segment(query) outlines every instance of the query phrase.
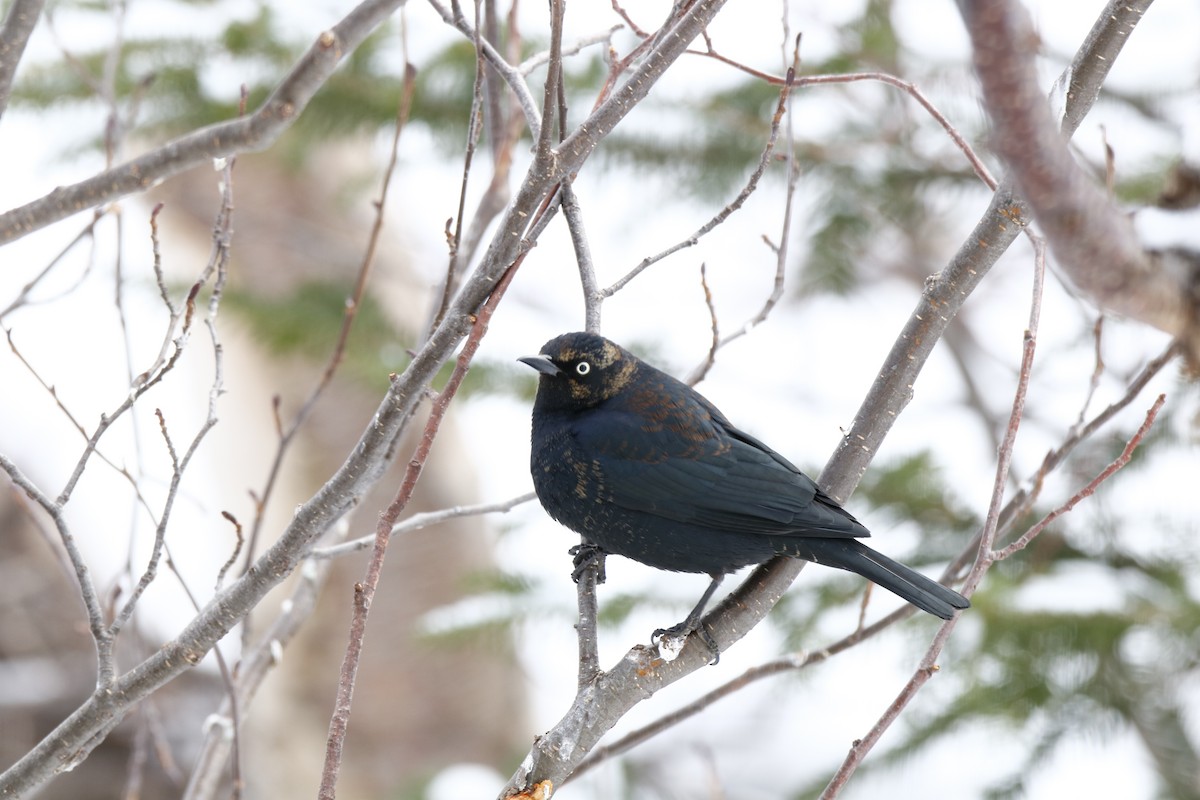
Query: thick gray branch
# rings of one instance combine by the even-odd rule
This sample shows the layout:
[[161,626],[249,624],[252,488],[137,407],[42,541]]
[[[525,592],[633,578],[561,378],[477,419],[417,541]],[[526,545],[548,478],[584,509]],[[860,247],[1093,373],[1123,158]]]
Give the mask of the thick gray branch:
[[[1166,268],[1161,258],[1143,249],[1126,214],[1112,202],[1105,190],[1075,162],[1037,83],[1036,64],[1038,40],[1027,11],[1014,0],[975,0],[959,3],[973,44],[975,66],[992,123],[994,148],[1011,170],[1012,177],[1050,243],[1057,261],[1074,283],[1101,307],[1142,321],[1177,336],[1186,336],[1195,321],[1190,293],[1191,276]],[[1100,54],[1119,50],[1152,0],[1110,3],[1102,13],[1110,22],[1087,38],[1087,45],[1095,50],[1098,60],[1106,57]],[[1072,71],[1066,77],[1068,99],[1088,100],[1098,93],[1102,76],[1094,71]]]
[[44,0],[14,0],[0,30],[0,118],[2,118],[9,102],[13,80],[26,46],[43,8]]

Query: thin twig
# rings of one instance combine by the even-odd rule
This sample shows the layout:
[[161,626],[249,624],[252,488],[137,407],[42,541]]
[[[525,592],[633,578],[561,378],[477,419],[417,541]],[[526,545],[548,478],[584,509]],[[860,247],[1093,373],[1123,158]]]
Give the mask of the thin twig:
[[721,345],[721,341],[718,318],[712,292],[706,278],[706,263],[700,262],[700,281],[711,324],[711,338],[710,345],[704,359],[683,381],[690,386],[694,386],[703,380],[715,362],[718,349]]
[[1103,326],[1105,317],[1102,313],[1097,318],[1093,328],[1093,338],[1094,366],[1085,400],[1081,406],[1076,426],[1084,425],[1085,416],[1098,388],[1105,369],[1105,364],[1103,356],[1102,342]]
[[[739,209],[754,191],[772,158],[783,117],[787,107],[787,100],[793,84],[789,81],[784,82],[772,120],[767,142],[756,166],[745,185],[736,197],[690,236],[656,255],[646,258],[616,282],[602,291],[603,297],[610,297],[649,267],[678,251],[697,244],[701,238],[722,223],[732,214]],[[788,74],[789,78],[794,77],[794,70],[789,70]]]
[[16,309],[30,303],[29,296],[42,280],[47,277],[56,266],[79,244],[85,241],[92,241],[97,223],[105,216],[102,212],[94,215],[92,220],[61,249],[38,274],[28,281],[21,289],[11,303],[0,312],[0,320]]
[[[768,244],[776,254],[776,267],[773,277],[771,290],[758,311],[744,323],[721,339],[719,347],[723,347],[743,336],[766,321],[784,295],[789,250],[788,246],[791,236],[795,192],[800,174],[799,164],[792,164],[785,194],[785,207],[779,245]],[[787,159],[793,159],[790,151]]]
[[[914,98],[944,130],[967,159],[978,177],[993,191],[998,187],[998,183],[965,138],[941,111],[912,83],[883,72],[850,73],[806,76],[795,78],[795,87],[801,88],[812,85],[852,83],[862,81],[877,81],[900,89]],[[688,50],[692,54],[706,56],[725,63],[772,85],[783,85],[788,79],[754,69],[717,53],[710,48],[706,51]]]
[[[49,497],[7,457],[0,453],[0,469],[7,473],[11,481],[51,517],[71,565],[87,613],[90,631],[97,648],[97,656],[99,660],[101,642],[109,637],[106,627],[99,597],[86,562],[81,553],[64,515],[62,505]],[[104,666],[98,663],[98,670]]]
[[392,180],[398,160],[400,138],[410,116],[415,89],[416,70],[406,63],[402,90],[396,113],[394,130],[388,160],[383,172],[378,198],[373,203],[375,214],[356,276],[353,290],[345,305],[339,333],[321,376],[285,431],[281,423],[278,410],[278,397],[275,402],[276,427],[280,435],[264,487],[255,497],[256,512],[246,549],[245,571],[249,569],[256,555],[257,544],[265,519],[266,508],[279,478],[285,458],[300,431],[311,415],[317,403],[331,383],[344,359],[348,341],[362,304],[384,226],[386,205]]
[[1039,324],[1045,272],[1046,245],[1042,237],[1033,237],[1035,252],[1034,283],[1029,325],[1025,332],[1018,381],[1004,438],[998,451],[996,472],[991,497],[979,546],[979,552],[977,564],[968,577],[963,592],[969,597],[981,581],[987,569],[986,560],[995,540],[1017,434],[1022,420],[1030,380]]
[[[747,334],[754,328],[766,321],[782,297],[784,291],[795,194],[801,170],[795,160],[791,114],[786,116],[788,124],[785,139],[787,145],[785,158],[788,177],[785,193],[785,204],[779,245],[773,245],[764,235],[764,240],[775,254],[776,267],[771,291],[757,313],[731,333],[722,338],[715,338],[708,357],[689,374],[685,380],[690,386],[702,379],[714,362],[717,350]],[[799,70],[801,37],[797,36],[794,41],[791,65],[787,74],[793,75]],[[713,334],[717,336],[716,319],[706,283],[705,285],[706,299],[709,303],[710,315],[713,319]],[[781,104],[787,103],[788,98],[781,95]],[[773,124],[779,126],[778,111]]]
[[[442,288],[441,302],[430,326],[430,330],[436,327],[444,316],[458,287],[466,262],[460,259],[460,244],[462,240],[467,193],[474,158],[483,129],[484,89],[485,78],[484,67],[485,60],[482,54],[482,33],[477,19],[474,31],[475,61],[475,71],[464,153],[457,209],[453,221],[453,232],[447,227],[446,235],[449,255]],[[477,18],[480,11],[480,2],[475,3]]]
[[[84,435],[87,440],[85,449],[55,501],[65,506],[83,474],[91,455],[96,452],[100,440],[117,420],[133,407],[136,401],[174,369],[185,348],[189,335],[195,298],[206,278],[201,278],[192,286],[186,301],[181,334],[173,340],[174,352],[164,363],[160,357],[151,368],[135,377],[134,384],[129,393],[113,412],[101,415],[100,421],[90,436]],[[164,341],[170,340],[178,319],[170,319]]]
[[645,39],[649,38],[650,34],[636,24],[617,0],[611,0],[612,8],[630,28],[631,32],[641,39]]
[[223,348],[217,332],[216,320],[227,278],[232,242],[233,188],[232,171],[235,159],[230,158],[221,166],[221,200],[214,225],[212,255],[198,283],[204,283],[213,277],[213,287],[210,293],[205,323],[209,331],[213,354],[213,377],[209,387],[206,417],[181,458],[177,454],[161,411],[156,411],[165,443],[172,462],[172,474],[159,518],[149,560],[132,591],[110,625],[110,647],[133,613],[145,590],[156,579],[159,562],[164,552],[166,532],[183,477],[192,459],[210,430],[217,424],[217,403],[224,390],[224,367]]
[[[999,514],[996,538],[1003,538],[1017,521],[1032,509],[1038,499],[1049,475],[1062,464],[1077,446],[1088,439],[1135,400],[1150,382],[1168,364],[1180,355],[1181,349],[1179,343],[1170,343],[1160,355],[1150,361],[1127,386],[1124,394],[1084,424],[1078,422],[1069,429],[1062,442],[1048,452],[1034,474],[1022,482]],[[943,580],[956,575],[969,564],[974,564],[978,559],[979,546],[983,533],[982,528],[947,568]]]
[[227,520],[234,528],[235,538],[235,545],[230,555],[218,571],[214,584],[214,590],[219,591],[229,570],[237,563],[245,543],[243,527],[233,514],[227,511],[222,511],[221,516]]
[[[535,493],[529,492],[504,501],[463,506],[457,506],[437,511],[419,513],[395,524],[391,530],[390,536],[395,536],[405,534],[454,519],[493,513],[506,513],[517,506],[530,501],[536,497]],[[325,547],[315,548],[309,553],[308,558],[321,560],[332,559],[367,549],[373,546],[376,540],[376,534],[371,534],[338,544]]]
[[[623,58],[617,58],[614,49],[610,46],[606,52],[606,61],[609,67],[605,81],[596,96],[594,109],[609,99],[617,85],[617,79],[636,62],[648,53],[654,52],[674,25],[679,22],[683,13],[688,10],[685,3],[674,3],[666,19],[653,33],[646,32],[634,25],[622,8],[614,2],[613,8],[631,27],[640,40]],[[704,33],[702,28],[699,33]]]
[[[235,707],[246,708],[270,671],[280,663],[281,654],[313,612],[321,589],[329,573],[329,562],[311,562],[304,565],[298,572],[298,579],[273,622],[250,646],[244,648],[235,676],[236,696],[227,696],[222,705],[206,722],[204,739],[181,800],[211,800],[220,796],[218,791],[225,761],[232,753],[237,726],[234,719]],[[338,537],[344,536],[348,526],[340,524],[335,531]]]
[[336,700],[327,741],[326,754],[318,796],[319,800],[334,800],[346,732],[348,728],[354,686],[363,644],[368,613],[380,576],[392,528],[411,497],[450,403],[458,390],[482,339],[486,333],[490,319],[520,265],[519,261],[512,265],[478,313],[470,333],[456,362],[455,369],[434,402],[422,436],[410,461],[403,480],[392,502],[380,516],[374,550],[363,581],[355,585],[354,617],[351,625],[350,638],[340,675]]
[[[4,329],[11,350],[17,359],[33,378],[50,396],[64,416],[86,442],[89,440],[89,435],[84,427],[65,404],[54,386],[48,383],[18,347],[10,329]],[[153,522],[157,525],[157,517],[143,493],[136,477],[124,466],[118,464],[97,447],[93,449],[97,457],[128,483],[135,499]]]
[[[508,63],[486,39],[478,40],[482,53],[489,63],[505,81],[517,99],[531,133],[535,140],[540,136],[541,123],[542,116],[538,109],[537,102],[524,81],[524,77],[515,67]],[[477,41],[473,28],[461,13],[455,13],[447,9],[437,0],[427,0],[447,24],[459,30],[464,36],[472,41]]]
[[1085,498],[1092,496],[1101,484],[1130,462],[1134,452],[1148,433],[1166,400],[1166,394],[1160,394],[1147,413],[1143,422],[1135,434],[1128,441],[1119,456],[1111,462],[1085,486],[1077,492],[1067,501],[1046,515],[1016,540],[1003,549],[989,552],[989,560],[993,562],[1003,560],[1022,550],[1052,522],[1072,509]]
[[599,287],[577,197],[570,182],[565,180],[562,186],[563,210],[568,226],[579,271],[585,310],[585,329],[590,332],[599,333],[601,329],[601,312],[604,296]]
[[[597,44],[610,43],[613,35],[625,26],[617,24],[602,32],[582,37],[569,46],[563,46],[561,53],[561,57],[576,55],[586,48]],[[515,68],[520,75],[527,76],[536,69],[548,63],[550,56],[550,50],[545,50],[537,53],[520,62]]]
[[[428,332],[436,329],[460,285],[468,267],[472,262],[485,235],[498,215],[503,212],[511,197],[510,176],[516,149],[525,129],[525,116],[516,112],[523,101],[513,90],[509,104],[501,103],[502,91],[496,77],[501,74],[493,62],[486,60],[483,48],[488,39],[481,39],[472,31],[471,40],[476,52],[477,69],[483,77],[482,88],[486,95],[484,108],[492,157],[492,176],[464,232],[466,184],[472,159],[469,153],[465,160],[458,213],[448,221],[446,234],[451,254],[442,285],[435,295],[438,299],[431,311],[430,320],[421,330]],[[522,44],[516,5],[511,8],[507,26],[507,48],[511,56],[519,54]],[[489,26],[493,24],[494,13],[490,2],[485,8]],[[468,135],[468,147],[475,148],[478,136]],[[468,129],[478,128],[478,123],[468,123]],[[511,89],[511,74],[505,84]],[[462,16],[455,4],[456,17]],[[477,82],[476,99],[480,87]]]

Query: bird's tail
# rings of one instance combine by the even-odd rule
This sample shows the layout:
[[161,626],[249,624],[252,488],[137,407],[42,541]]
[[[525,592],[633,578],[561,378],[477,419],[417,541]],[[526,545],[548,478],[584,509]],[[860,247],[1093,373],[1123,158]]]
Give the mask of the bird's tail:
[[950,619],[956,610],[969,607],[970,603],[966,598],[908,567],[891,559],[853,539],[822,538],[793,540],[799,546],[795,555],[803,559],[853,572],[892,592],[917,607],[943,619]]

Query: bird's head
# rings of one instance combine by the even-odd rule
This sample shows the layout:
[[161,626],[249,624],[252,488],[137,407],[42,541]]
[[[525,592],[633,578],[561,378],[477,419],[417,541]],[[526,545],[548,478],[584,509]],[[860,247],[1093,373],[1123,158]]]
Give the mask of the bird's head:
[[561,335],[547,342],[537,355],[517,359],[540,372],[539,386],[535,406],[546,410],[561,409],[583,409],[595,406],[619,393],[628,383],[638,364],[637,358],[614,343],[595,333],[575,332]]

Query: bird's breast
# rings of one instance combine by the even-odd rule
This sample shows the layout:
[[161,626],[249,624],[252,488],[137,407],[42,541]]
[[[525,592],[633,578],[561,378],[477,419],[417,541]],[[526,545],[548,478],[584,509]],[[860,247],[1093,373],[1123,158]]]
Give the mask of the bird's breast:
[[582,448],[567,426],[557,426],[539,431],[535,426],[531,452],[531,475],[540,501],[553,518],[578,531],[585,517],[594,515],[594,506],[602,503],[606,497],[604,476],[597,463]]

